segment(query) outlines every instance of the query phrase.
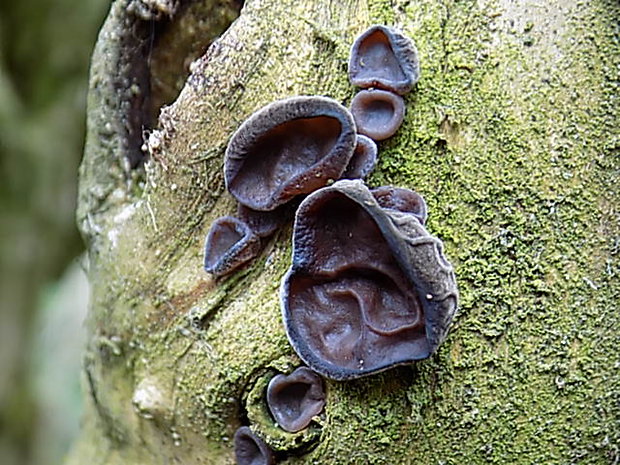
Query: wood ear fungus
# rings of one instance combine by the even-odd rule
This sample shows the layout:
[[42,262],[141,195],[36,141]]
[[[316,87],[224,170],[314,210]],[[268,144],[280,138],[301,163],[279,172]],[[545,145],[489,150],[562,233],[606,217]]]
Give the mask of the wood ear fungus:
[[278,374],[269,383],[267,391],[267,404],[272,415],[278,424],[285,430],[289,432],[297,432],[307,427],[313,418],[321,412],[325,404],[325,394],[323,382],[319,375],[306,367],[300,367],[289,375]]
[[408,93],[419,79],[420,70],[417,50],[412,41],[396,30],[390,27],[380,25],[376,25],[369,28],[356,39],[352,47],[349,64],[349,76],[353,85],[364,88],[380,88],[402,95]]
[[243,426],[238,429],[234,436],[234,451],[237,465],[274,465],[274,460],[273,453],[267,444],[252,432],[249,427]]
[[243,205],[239,205],[237,211],[237,215],[241,220],[247,224],[254,234],[261,238],[265,238],[270,236],[281,226],[293,218],[295,208],[296,204],[287,203],[271,211],[261,211],[253,210]]
[[378,141],[386,139],[392,136],[398,129],[402,123],[405,111],[405,106],[403,98],[391,92],[380,90],[363,90],[356,94],[351,103],[351,111],[357,127],[358,132]]
[[424,198],[416,192],[409,189],[400,188],[389,186],[382,186],[371,190],[372,194],[383,209],[387,209],[413,214],[424,225],[427,218],[427,207]]
[[300,194],[306,194],[340,178],[353,154],[355,143],[355,125],[349,111],[333,99],[314,96],[288,98],[272,103],[256,112],[238,128],[232,137],[226,151],[225,162],[225,180],[228,190],[241,204],[254,210],[267,211],[272,210]]
[[261,247],[260,239],[250,229],[246,223],[234,217],[226,216],[215,220],[207,236],[205,247],[204,262],[204,267],[206,271],[216,276],[221,276],[230,273],[244,264],[259,254]]
[[358,133],[356,145],[353,156],[342,176],[343,179],[364,179],[371,173],[375,166],[377,159],[377,155],[378,151],[377,146],[373,140],[366,136],[359,134]]
[[301,204],[296,215],[293,240],[293,264],[283,280],[281,292],[283,317],[288,338],[298,355],[312,369],[325,377],[337,380],[352,379],[382,371],[396,365],[408,363],[429,357],[446,336],[449,324],[456,310],[458,294],[453,269],[444,256],[441,242],[429,234],[414,215],[393,209],[383,209],[361,181],[341,180],[308,196]]

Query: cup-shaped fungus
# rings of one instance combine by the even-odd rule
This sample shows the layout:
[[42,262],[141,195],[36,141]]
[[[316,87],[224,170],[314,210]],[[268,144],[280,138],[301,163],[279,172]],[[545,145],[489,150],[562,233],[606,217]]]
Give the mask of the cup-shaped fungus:
[[371,192],[380,206],[384,209],[389,209],[412,214],[424,225],[427,218],[427,207],[424,198],[416,192],[409,189],[393,187],[394,186],[382,186],[372,190]]
[[301,204],[296,215],[293,240],[293,264],[283,280],[281,292],[283,317],[288,338],[298,355],[312,369],[328,378],[339,380],[356,378],[429,357],[446,336],[449,324],[456,310],[458,294],[453,269],[444,256],[441,241],[429,234],[414,215],[390,209],[383,209],[361,181],[341,180],[308,196]]
[[228,216],[218,218],[212,225],[206,239],[204,259],[204,267],[206,271],[216,276],[221,276],[230,273],[244,264],[259,254],[261,246],[259,237],[254,234],[245,222],[233,217]]
[[254,210],[266,211],[274,209],[300,194],[307,194],[340,178],[351,158],[355,147],[355,125],[349,111],[333,99],[315,96],[287,98],[270,104],[255,113],[239,127],[232,137],[226,151],[225,164],[225,179],[227,188],[240,203]]
[[403,98],[393,93],[381,90],[363,90],[356,94],[351,103],[351,110],[358,132],[378,141],[386,139],[392,136],[398,129],[403,121],[405,110],[405,106]]
[[373,140],[358,133],[356,145],[353,156],[342,176],[343,179],[364,179],[371,173],[375,166],[378,152],[377,146]]
[[234,451],[237,465],[272,465],[274,461],[273,453],[267,444],[261,439],[253,433],[249,427],[243,426],[238,429],[234,436]]
[[415,84],[419,80],[420,70],[417,51],[412,41],[396,30],[386,26],[376,25],[369,28],[356,39],[352,47],[349,64],[349,76],[353,85],[364,88],[382,88],[403,95],[410,91]]
[[318,374],[306,367],[300,367],[289,375],[278,374],[269,383],[267,391],[267,404],[271,413],[278,424],[285,430],[291,432],[297,432],[307,427],[310,423],[313,417],[319,414],[325,405],[325,393],[322,380]]

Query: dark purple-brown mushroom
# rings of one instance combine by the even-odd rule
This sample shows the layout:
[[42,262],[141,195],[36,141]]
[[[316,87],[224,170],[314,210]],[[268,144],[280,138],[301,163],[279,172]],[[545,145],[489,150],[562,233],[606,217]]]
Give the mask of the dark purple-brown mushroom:
[[364,179],[371,173],[375,166],[378,152],[377,146],[373,140],[363,135],[358,134],[354,154],[342,176],[343,179]]
[[274,461],[273,453],[267,444],[261,439],[253,433],[249,427],[243,426],[238,429],[234,436],[234,451],[237,465],[273,465]]
[[238,206],[237,215],[241,220],[245,222],[254,234],[262,238],[269,237],[281,226],[293,218],[297,202],[290,202],[270,211],[261,211],[253,210],[241,204]]
[[246,223],[234,217],[227,216],[218,218],[212,225],[206,239],[204,259],[204,267],[206,271],[216,276],[221,276],[230,273],[244,264],[259,254],[261,247],[260,239],[250,229]]
[[424,198],[416,192],[409,189],[393,187],[394,186],[382,186],[372,190],[371,192],[380,206],[384,209],[389,209],[412,214],[417,217],[421,224],[425,224],[427,217],[427,207]]
[[269,383],[267,391],[267,404],[271,413],[278,424],[285,430],[291,432],[297,432],[307,427],[313,418],[321,412],[325,404],[325,393],[322,379],[318,374],[306,367],[300,367],[289,375],[278,374]]
[[378,141],[386,139],[393,135],[398,129],[402,123],[405,111],[405,106],[403,98],[391,92],[380,90],[363,90],[356,94],[351,103],[351,110],[358,132]]
[[349,111],[333,99],[315,96],[290,98],[274,102],[259,110],[241,125],[232,137],[226,151],[225,166],[225,179],[227,188],[240,203],[254,210],[266,211],[274,209],[301,194],[306,194],[340,178],[353,154],[355,143],[355,125]]
[[432,354],[445,337],[456,308],[458,295],[453,269],[444,256],[441,241],[429,234],[414,215],[393,209],[383,209],[361,181],[341,180],[312,194],[303,201],[296,214],[293,241],[293,264],[283,280],[281,296],[284,323],[289,340],[297,353],[308,366],[325,377],[337,380],[352,379],[385,370],[393,366],[426,358]]
[[412,41],[396,30],[386,26],[376,25],[369,28],[355,40],[351,51],[349,65],[349,76],[353,85],[364,88],[382,88],[403,95],[410,91],[415,84],[419,80],[420,70],[417,51]]

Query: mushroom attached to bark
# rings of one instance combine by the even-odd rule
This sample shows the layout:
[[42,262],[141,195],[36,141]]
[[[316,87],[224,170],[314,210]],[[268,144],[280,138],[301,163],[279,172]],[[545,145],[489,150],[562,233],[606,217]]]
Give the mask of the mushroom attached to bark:
[[249,427],[243,426],[238,429],[234,436],[234,451],[237,465],[272,465],[274,461],[273,453],[267,444],[261,439],[253,433]]
[[290,202],[271,211],[261,211],[253,210],[243,205],[239,205],[237,211],[237,216],[248,225],[255,235],[264,238],[271,236],[278,228],[293,218],[295,207],[294,202]]
[[363,90],[356,94],[351,103],[351,110],[358,132],[378,141],[386,139],[392,136],[398,129],[402,123],[405,111],[405,104],[403,98],[393,93],[381,90]]
[[267,391],[267,404],[271,413],[278,424],[285,430],[291,432],[297,432],[307,427],[313,418],[321,412],[325,404],[325,394],[323,382],[319,375],[306,367],[300,367],[289,375],[278,374],[269,383]]
[[283,280],[281,293],[284,324],[290,342],[301,359],[313,370],[331,379],[342,380],[356,378],[429,357],[444,339],[456,309],[458,296],[453,269],[444,256],[441,241],[429,234],[414,215],[393,209],[383,209],[361,181],[341,180],[306,197],[297,211],[293,239],[293,264]]
[[230,273],[244,264],[259,254],[261,247],[260,239],[250,229],[246,223],[234,217],[227,216],[218,218],[212,225],[206,239],[204,259],[204,267],[206,271],[216,276],[221,276]]
[[427,217],[427,207],[424,198],[416,192],[409,189],[401,188],[390,186],[382,186],[372,190],[371,192],[379,204],[383,209],[387,209],[399,211],[403,213],[410,213],[417,217],[421,224],[425,224]]
[[349,76],[353,85],[364,88],[382,88],[403,95],[410,91],[415,84],[419,80],[420,70],[417,50],[413,42],[398,31],[390,27],[379,25],[375,25],[368,29],[356,39],[352,47],[349,64]]
[[227,188],[240,203],[254,210],[267,211],[272,210],[301,194],[307,194],[340,178],[353,154],[355,143],[355,125],[349,111],[333,99],[313,96],[287,98],[268,105],[255,113],[239,127],[232,137],[226,151],[225,164],[225,180]]
[[375,166],[378,152],[377,146],[373,140],[366,136],[358,134],[354,154],[342,176],[343,179],[364,179],[371,173]]

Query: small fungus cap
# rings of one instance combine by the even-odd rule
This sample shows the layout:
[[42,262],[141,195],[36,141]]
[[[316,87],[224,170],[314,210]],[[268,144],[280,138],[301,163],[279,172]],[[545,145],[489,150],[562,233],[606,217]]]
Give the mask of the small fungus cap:
[[267,391],[267,403],[270,411],[277,423],[285,430],[289,432],[297,432],[307,427],[315,416],[321,412],[325,404],[325,394],[323,382],[319,375],[306,367],[300,367],[289,375],[280,374],[271,379]]
[[273,465],[274,461],[273,452],[265,442],[253,433],[249,427],[243,426],[238,429],[234,436],[234,451],[237,465]]
[[398,129],[402,123],[405,112],[405,104],[403,98],[391,92],[380,90],[363,90],[356,94],[351,103],[351,111],[357,127],[358,132],[378,141],[386,139],[392,136]]
[[241,125],[232,137],[226,151],[225,164],[225,180],[227,188],[240,203],[254,210],[267,211],[272,210],[301,194],[307,194],[340,178],[354,153],[356,128],[349,110],[332,99],[315,96],[291,97],[275,102],[259,110]]
[[430,356],[445,337],[456,308],[458,296],[453,269],[444,256],[441,241],[429,235],[415,215],[381,207],[362,181],[341,180],[306,197],[298,209],[294,226],[292,266],[283,279],[281,296],[284,325],[290,342],[299,356],[311,368],[325,377],[337,380],[358,378]]
[[353,85],[364,88],[380,88],[403,95],[410,91],[419,79],[420,69],[417,49],[412,41],[394,28],[380,25],[376,25],[369,28],[356,39],[351,49],[349,65],[349,77]]
[[376,164],[378,149],[376,144],[373,140],[366,136],[359,134],[357,136],[357,141],[353,156],[342,176],[343,179],[364,179],[372,172]]
[[399,211],[403,213],[409,213],[417,217],[421,224],[425,224],[427,217],[427,206],[423,197],[416,192],[409,189],[401,188],[390,186],[381,186],[370,191],[380,206],[384,209]]
[[204,262],[205,271],[216,276],[222,276],[231,272],[238,268],[259,254],[261,247],[260,239],[251,230],[246,223],[236,218],[229,216],[221,217],[214,221],[207,236],[205,245]]

